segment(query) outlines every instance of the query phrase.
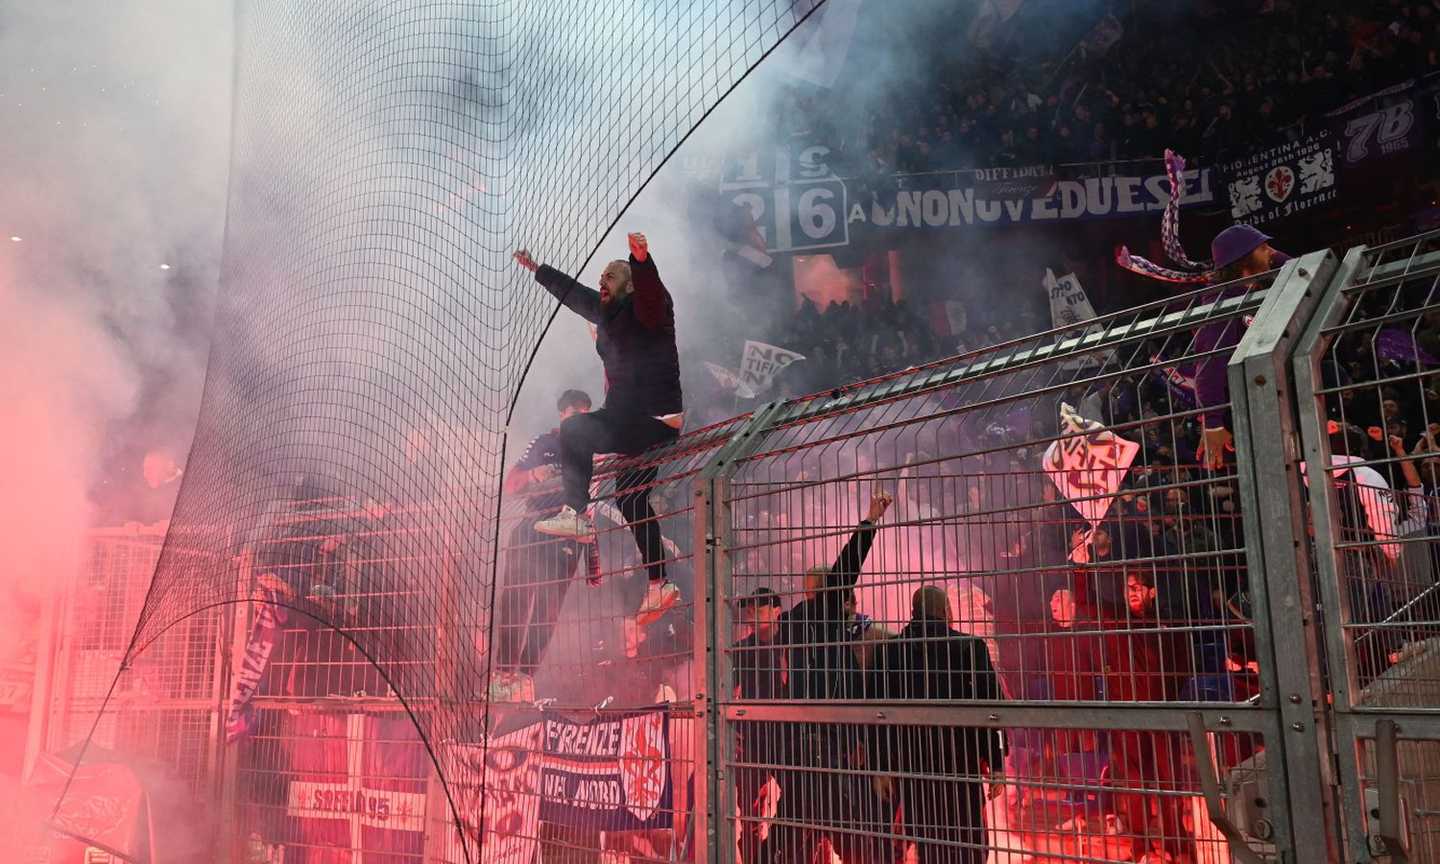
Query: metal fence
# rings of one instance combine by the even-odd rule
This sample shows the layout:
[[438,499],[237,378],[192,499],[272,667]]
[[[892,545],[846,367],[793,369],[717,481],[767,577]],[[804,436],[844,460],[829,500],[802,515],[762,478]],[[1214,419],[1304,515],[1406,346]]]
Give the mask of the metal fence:
[[[490,699],[473,705],[439,705],[432,692],[407,693],[409,716],[372,666],[332,632],[290,621],[255,697],[252,733],[226,746],[216,719],[253,622],[199,624],[195,645],[220,645],[221,661],[164,657],[164,675],[194,680],[211,735],[191,763],[222,757],[223,853],[238,861],[353,860],[463,862],[651,861],[1037,864],[1048,862],[1440,861],[1440,589],[1436,589],[1440,526],[1440,234],[1371,249],[1306,255],[1271,273],[1189,293],[868,382],[772,405],[596,471],[595,537],[579,544],[538,535],[529,527],[552,500],[512,498],[503,515],[489,609],[393,623],[410,682],[485,675]],[[293,561],[337,615],[360,605],[373,628],[407,588],[404,564],[365,554],[364,527],[349,526],[345,554]],[[662,568],[681,596],[663,615],[637,616],[648,582]],[[441,542],[429,570],[483,582]],[[285,542],[322,543],[333,531],[300,527]],[[1233,451],[1203,430],[1222,426],[1233,433]],[[65,668],[85,663],[72,642]]]
[[1301,472],[1309,497],[1316,577],[1326,621],[1323,671],[1333,704],[1333,730],[1342,812],[1348,814],[1347,851],[1352,860],[1440,862],[1440,640],[1440,422],[1440,236],[1433,234],[1373,248],[1352,250],[1293,355],[1303,443]]
[[[1246,480],[1233,466],[1207,471],[1195,463],[1204,423],[1231,425],[1224,366],[1256,317],[1272,312],[1299,288],[1292,271],[1192,293],[1089,322],[1083,331],[1044,333],[893,377],[775,407],[755,422],[744,450],[711,472],[712,632],[758,631],[713,653],[713,857],[799,861],[828,846],[844,860],[997,861],[1226,860],[1224,831],[1261,854],[1273,854],[1275,837],[1287,834],[1287,779],[1254,767],[1281,736],[1264,570],[1252,561],[1244,530]],[[876,527],[859,521],[877,492],[895,500]]]
[[[214,793],[221,699],[219,674],[225,618],[218,610],[203,610],[168,631],[123,672],[119,666],[136,624],[164,538],[163,531],[136,525],[92,531],[83,568],[77,579],[51,595],[44,638],[54,652],[36,673],[44,711],[33,717],[27,771],[40,751],[78,756],[80,744],[93,734],[88,760],[107,752],[167,766],[170,774],[198,796],[209,797]],[[181,549],[177,554],[202,555],[193,549]]]

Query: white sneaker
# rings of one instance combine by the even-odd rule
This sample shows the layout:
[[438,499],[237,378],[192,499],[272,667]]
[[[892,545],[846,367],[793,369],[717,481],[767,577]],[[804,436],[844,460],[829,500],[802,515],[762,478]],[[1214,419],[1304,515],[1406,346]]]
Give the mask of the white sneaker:
[[587,537],[594,534],[595,529],[590,520],[567,505],[563,507],[555,516],[535,523],[534,528],[538,533],[549,535],[574,538]]
[[679,599],[679,589],[674,584],[667,581],[656,582],[652,581],[649,585],[646,595],[636,615],[636,622],[641,626],[648,626],[661,618]]

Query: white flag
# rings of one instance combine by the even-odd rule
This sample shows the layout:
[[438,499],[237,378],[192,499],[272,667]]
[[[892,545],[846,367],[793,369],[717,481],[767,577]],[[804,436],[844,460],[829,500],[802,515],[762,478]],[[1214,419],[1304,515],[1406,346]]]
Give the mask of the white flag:
[[1071,327],[1096,317],[1095,311],[1076,275],[1071,273],[1057,279],[1052,270],[1047,268],[1042,283],[1048,295],[1053,326],[1058,329]]
[[1140,449],[1139,444],[1120,437],[1105,428],[1100,422],[1082,417],[1068,404],[1062,403],[1060,407],[1061,438],[1049,445],[1042,459],[1042,467],[1059,491],[1094,528],[1098,526],[1112,505],[1115,495]]
[[989,47],[997,30],[1018,12],[1025,0],[983,0],[972,21],[967,34],[971,43],[977,47]]
[[854,37],[863,0],[829,0],[826,7],[817,11],[799,35],[798,52],[790,73],[793,77],[827,89],[833,87],[843,67]]
[[777,373],[794,362],[806,359],[803,355],[793,351],[757,341],[747,341],[744,345],[740,367],[740,386],[746,387],[752,394],[758,394],[767,389]]
[[724,389],[733,391],[741,398],[754,398],[755,394],[748,386],[741,382],[739,372],[705,360],[704,366]]
[[[1049,300],[1052,324],[1055,329],[1065,329],[1074,328],[1096,318],[1096,313],[1083,287],[1074,273],[1057,278],[1051,269],[1047,268],[1042,282]],[[1103,364],[1113,357],[1113,353],[1107,351],[1102,354],[1078,356],[1060,363],[1062,369],[1073,369]],[[1078,329],[1066,335],[1072,337],[1081,336],[1098,331],[1100,327],[1096,325],[1085,329]]]

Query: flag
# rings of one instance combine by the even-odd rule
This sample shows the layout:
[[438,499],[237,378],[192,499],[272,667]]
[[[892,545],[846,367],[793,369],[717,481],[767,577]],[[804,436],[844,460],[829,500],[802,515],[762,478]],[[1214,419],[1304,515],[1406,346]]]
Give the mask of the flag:
[[[1172,396],[1188,409],[1198,406],[1198,394],[1194,364],[1179,364],[1177,365],[1161,366],[1154,371],[1164,380]],[[1160,355],[1152,355],[1151,362],[1157,364],[1164,362]]]
[[1063,437],[1050,444],[1043,457],[1042,466],[1059,491],[1093,527],[1098,527],[1113,503],[1113,498],[1140,449],[1140,444],[1119,437],[1098,422],[1081,417],[1069,404],[1062,403],[1060,407],[1060,423]]
[[968,311],[964,303],[956,301],[946,301],[943,306],[950,335],[954,337],[961,337],[968,330]]
[[1440,365],[1440,360],[1431,355],[1418,345],[1413,334],[1409,330],[1399,327],[1388,327],[1379,331],[1375,338],[1375,352],[1380,359],[1394,362],[1404,367],[1429,366]]
[[1071,273],[1057,279],[1051,268],[1047,268],[1042,283],[1048,295],[1053,326],[1057,329],[1067,328],[1096,317],[1095,311],[1076,275]]
[[[449,791],[459,811],[464,840],[470,851],[470,859],[485,864],[531,864],[537,856],[540,827],[540,792],[543,761],[543,723],[535,723],[493,739],[487,744],[450,744],[445,751]],[[461,838],[453,826],[448,837],[448,861],[466,861]]]
[[752,395],[764,392],[770,385],[777,373],[794,362],[806,359],[803,355],[793,351],[753,340],[748,340],[744,345],[740,367],[740,385],[746,387]]
[[308,713],[290,717],[287,738],[291,773],[287,793],[286,814],[288,818],[287,864],[321,864],[399,864],[415,860],[424,853],[426,793],[429,764],[417,733],[408,715],[384,715]]
[[254,730],[254,714],[250,702],[258,688],[267,668],[281,629],[287,620],[286,610],[277,604],[293,595],[291,589],[277,575],[266,573],[258,577],[258,585],[252,599],[256,606],[256,613],[245,649],[235,659],[226,725],[226,741],[232,743]]
[[76,763],[52,754],[40,754],[27,783],[36,799],[46,802],[45,817],[50,816],[48,806],[58,801],[58,809],[49,823],[53,831],[50,841],[51,851],[61,853],[92,847],[130,860],[147,861],[150,857],[145,828],[146,794],[138,778],[128,765],[98,757]]
[[1120,41],[1124,34],[1123,24],[1113,14],[1107,14],[1096,24],[1081,42],[1079,47],[1091,57],[1103,57],[1116,44]]
[[969,40],[974,46],[984,48],[991,44],[998,29],[1018,12],[1025,0],[983,0],[967,32]]
[[739,372],[708,361],[703,365],[724,389],[735,392],[738,397],[747,399],[754,398],[756,394],[751,389],[741,381]]
[[[1056,329],[1072,328],[1096,318],[1096,313],[1083,287],[1074,273],[1057,278],[1051,269],[1047,267],[1042,283],[1049,301],[1052,325]],[[1113,352],[1107,351],[1097,355],[1087,355],[1075,357],[1062,362],[1061,368],[1070,370],[1103,364],[1113,358]],[[1066,334],[1071,337],[1082,337],[1099,330],[1097,325]]]
[[804,29],[791,73],[793,77],[827,89],[833,87],[842,70],[856,31],[862,0],[829,0],[825,8],[819,10]]

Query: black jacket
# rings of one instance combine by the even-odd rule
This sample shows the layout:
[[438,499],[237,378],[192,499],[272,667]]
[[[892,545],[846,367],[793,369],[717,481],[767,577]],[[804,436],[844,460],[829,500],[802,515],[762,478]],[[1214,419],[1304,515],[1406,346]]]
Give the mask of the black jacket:
[[[998,680],[985,641],[949,628],[944,622],[914,619],[899,635],[885,642],[876,650],[872,680],[872,697],[884,700],[999,700]],[[911,726],[889,729],[877,738],[873,757],[881,771],[914,771],[976,777],[982,760],[995,772],[1003,769],[1004,746],[998,730],[963,726]]]
[[831,567],[824,586],[815,596],[798,604],[779,617],[779,641],[786,646],[789,670],[788,695],[794,699],[855,699],[862,695],[862,681],[844,614],[844,602],[848,593],[857,583],[875,536],[875,525],[867,521],[861,523]]
[[566,306],[598,327],[596,347],[604,366],[607,389],[605,409],[656,417],[682,412],[683,406],[672,298],[659,277],[653,255],[641,263],[631,256],[632,290],[629,295],[602,307],[599,292],[548,266],[540,265],[535,274],[536,280]]

